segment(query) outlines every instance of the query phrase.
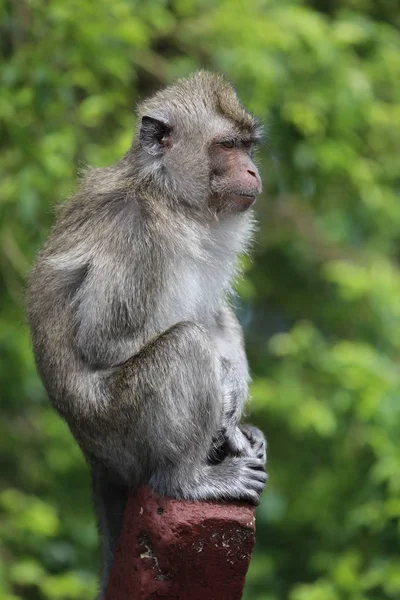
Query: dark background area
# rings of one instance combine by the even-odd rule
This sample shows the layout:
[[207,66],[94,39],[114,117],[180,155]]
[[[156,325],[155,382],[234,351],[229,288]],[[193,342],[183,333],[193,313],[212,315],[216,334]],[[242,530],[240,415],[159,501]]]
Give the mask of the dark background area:
[[98,561],[88,470],[67,427],[50,407],[36,373],[24,313],[26,275],[51,226],[55,204],[74,193],[78,171],[85,165],[103,166],[118,160],[129,146],[134,127],[134,103],[156,89],[200,67],[227,73],[243,101],[265,124],[268,136],[259,156],[265,192],[256,205],[260,224],[251,259],[244,259],[245,278],[238,283],[238,311],[243,322],[254,381],[249,418],[263,429],[269,440],[269,484],[257,514],[257,543],[246,585],[246,600],[383,600],[400,598],[399,518],[400,514],[400,269],[400,4],[394,0],[221,0],[163,0],[95,2],[91,0],[0,0],[0,497],[0,600],[87,600],[95,595]]

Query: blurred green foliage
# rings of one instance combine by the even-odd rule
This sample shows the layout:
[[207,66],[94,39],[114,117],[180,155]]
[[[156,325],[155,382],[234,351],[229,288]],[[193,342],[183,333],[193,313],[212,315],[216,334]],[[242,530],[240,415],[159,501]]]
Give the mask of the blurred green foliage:
[[133,130],[135,101],[164,84],[201,66],[224,72],[234,81],[245,104],[265,122],[268,136],[260,157],[265,193],[257,205],[260,224],[252,262],[245,261],[246,279],[238,285],[254,379],[252,417],[266,432],[269,442],[269,486],[258,512],[258,544],[250,569],[245,596],[247,600],[379,600],[400,598],[399,520],[400,516],[400,266],[400,4],[394,0],[164,0],[95,2],[91,0],[0,0],[0,352],[0,386],[2,417],[0,424],[0,600],[86,600],[95,594],[98,555],[87,468],[64,422],[51,410],[35,371],[23,309],[26,274],[53,221],[53,205],[73,192],[78,171],[84,164],[107,165],[118,159],[128,147]]

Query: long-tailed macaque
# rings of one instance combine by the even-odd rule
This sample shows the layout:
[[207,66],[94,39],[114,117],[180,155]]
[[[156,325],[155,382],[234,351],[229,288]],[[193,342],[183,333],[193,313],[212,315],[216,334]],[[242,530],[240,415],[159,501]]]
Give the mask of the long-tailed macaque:
[[129,490],[145,483],[159,493],[182,499],[248,500],[256,505],[266,482],[264,437],[257,428],[239,425],[248,390],[249,376],[241,328],[228,302],[239,255],[247,249],[253,230],[253,204],[261,189],[261,180],[251,154],[261,135],[257,123],[239,102],[234,89],[222,76],[201,71],[166,88],[139,106],[137,134],[127,154],[115,166],[87,170],[76,196],[62,206],[54,228],[38,259],[30,280],[28,311],[37,366],[51,401],[68,424],[92,470],[95,502],[99,518],[104,557],[102,587],[104,595]]

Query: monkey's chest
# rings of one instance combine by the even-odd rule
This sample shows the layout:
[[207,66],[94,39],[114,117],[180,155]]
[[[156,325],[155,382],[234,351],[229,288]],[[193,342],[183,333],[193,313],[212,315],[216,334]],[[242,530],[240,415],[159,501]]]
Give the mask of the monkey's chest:
[[177,322],[188,321],[209,325],[213,323],[215,313],[219,308],[226,292],[228,282],[225,274],[213,265],[186,260],[170,271],[164,281],[163,292],[158,306],[156,318],[158,327],[163,331]]

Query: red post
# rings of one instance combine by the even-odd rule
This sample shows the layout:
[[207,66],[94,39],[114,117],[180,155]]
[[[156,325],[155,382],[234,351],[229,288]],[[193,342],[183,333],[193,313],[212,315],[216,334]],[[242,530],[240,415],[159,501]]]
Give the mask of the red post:
[[140,488],[136,494],[130,497],[125,513],[123,529],[112,569],[106,600],[154,600],[158,599],[183,600],[241,600],[255,537],[255,508],[245,503],[199,502],[182,501],[158,496],[148,488]]

